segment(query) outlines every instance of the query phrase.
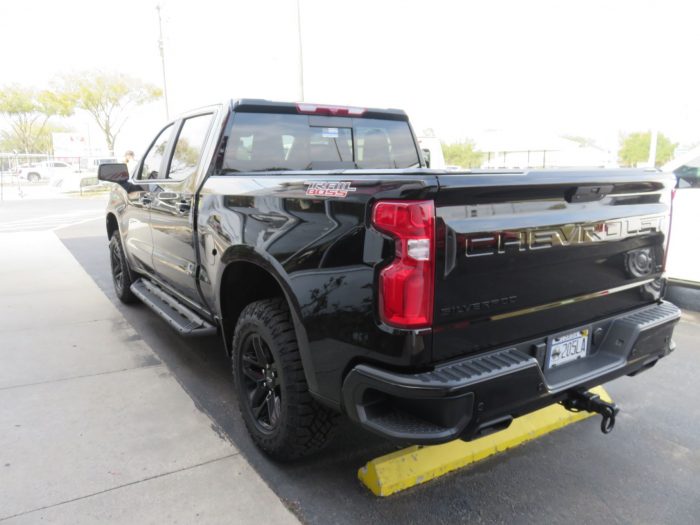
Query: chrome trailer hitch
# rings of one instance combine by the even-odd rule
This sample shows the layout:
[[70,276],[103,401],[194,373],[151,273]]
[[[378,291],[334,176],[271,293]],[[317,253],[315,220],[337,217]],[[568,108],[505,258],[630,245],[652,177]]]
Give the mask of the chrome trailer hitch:
[[600,414],[603,418],[601,424],[601,430],[604,434],[608,434],[613,430],[615,423],[615,419],[620,410],[615,403],[609,403],[601,399],[599,395],[590,392],[586,390],[573,390],[568,392],[568,397],[561,402],[565,409],[574,412],[586,411]]

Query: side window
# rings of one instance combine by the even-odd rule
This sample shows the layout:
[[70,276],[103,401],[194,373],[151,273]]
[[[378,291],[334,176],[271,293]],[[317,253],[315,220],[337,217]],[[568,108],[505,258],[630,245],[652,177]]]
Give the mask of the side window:
[[159,178],[159,172],[163,156],[168,146],[170,135],[174,126],[171,124],[164,129],[158,136],[145,157],[138,178],[140,180],[155,179]]
[[189,118],[184,121],[175,146],[173,155],[166,178],[177,181],[186,179],[195,172],[202,152],[213,117],[212,113]]

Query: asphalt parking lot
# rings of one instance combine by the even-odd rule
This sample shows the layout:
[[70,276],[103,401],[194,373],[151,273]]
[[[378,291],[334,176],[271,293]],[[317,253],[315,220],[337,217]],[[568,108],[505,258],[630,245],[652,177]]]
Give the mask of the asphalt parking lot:
[[357,469],[372,458],[396,449],[393,445],[344,422],[337,436],[322,454],[293,464],[274,464],[252,445],[237,411],[228,362],[218,338],[182,339],[145,306],[125,307],[113,295],[103,221],[86,216],[55,231],[70,252],[179,381],[199,409],[210,416],[218,432],[231,440],[275,493],[305,523],[452,523],[456,522],[491,523],[696,523],[700,512],[700,398],[700,313],[700,291],[672,290],[670,297],[687,310],[675,333],[678,350],[647,373],[634,378],[622,378],[605,386],[622,409],[615,431],[606,437],[600,433],[598,417],[578,423],[470,468],[385,499],[374,498],[357,480]]

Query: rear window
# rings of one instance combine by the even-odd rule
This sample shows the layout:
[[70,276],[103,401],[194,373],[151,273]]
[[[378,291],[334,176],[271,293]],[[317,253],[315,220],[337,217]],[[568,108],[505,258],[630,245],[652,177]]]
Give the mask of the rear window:
[[236,113],[227,146],[222,167],[224,172],[241,172],[287,170],[337,169],[345,168],[376,169],[405,168],[419,166],[419,160],[408,122],[391,120],[264,113]]

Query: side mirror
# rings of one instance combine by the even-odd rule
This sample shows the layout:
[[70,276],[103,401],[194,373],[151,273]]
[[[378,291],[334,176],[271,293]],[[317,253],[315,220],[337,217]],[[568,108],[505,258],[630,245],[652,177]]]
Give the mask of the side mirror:
[[116,183],[122,183],[127,182],[129,178],[129,174],[127,165],[123,163],[105,163],[98,166],[98,180]]

